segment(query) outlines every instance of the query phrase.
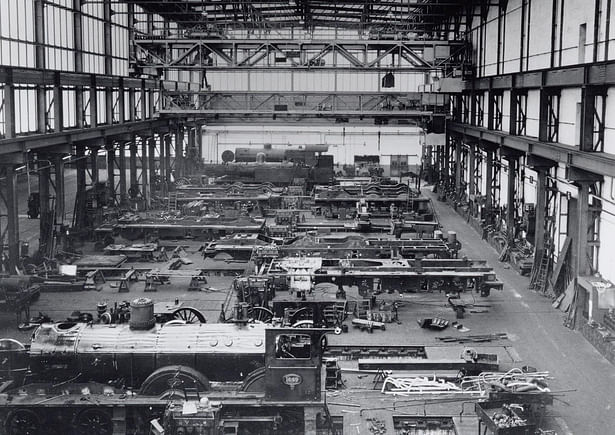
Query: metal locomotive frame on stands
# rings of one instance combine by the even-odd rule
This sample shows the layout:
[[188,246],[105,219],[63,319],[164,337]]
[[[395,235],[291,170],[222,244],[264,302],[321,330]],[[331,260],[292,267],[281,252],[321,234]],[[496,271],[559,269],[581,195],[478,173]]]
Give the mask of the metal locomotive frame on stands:
[[[504,284],[497,279],[493,270],[485,262],[466,259],[395,259],[292,257],[275,259],[256,264],[260,274],[239,278],[234,281],[234,287],[239,303],[235,318],[250,318],[254,320],[269,322],[275,317],[284,319],[287,324],[292,325],[307,321],[318,327],[339,327],[349,310],[345,287],[358,287],[357,300],[371,300],[377,293],[406,292],[442,292],[453,296],[465,291],[474,291],[484,297],[488,297],[492,289],[502,290]],[[333,285],[336,291],[334,295],[315,292],[315,286],[326,283]],[[309,282],[296,288],[293,283],[297,280]],[[289,262],[296,262],[298,267],[288,266]]]

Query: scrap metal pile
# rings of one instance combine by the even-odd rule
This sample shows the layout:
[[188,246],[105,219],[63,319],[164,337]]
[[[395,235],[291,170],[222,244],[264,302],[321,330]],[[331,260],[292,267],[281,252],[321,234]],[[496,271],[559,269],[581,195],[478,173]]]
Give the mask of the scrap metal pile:
[[453,379],[441,378],[434,376],[430,377],[420,376],[409,377],[387,376],[384,381],[381,393],[405,396],[416,394],[439,394],[460,393],[488,397],[492,394],[503,393],[526,393],[530,392],[543,393],[550,393],[547,382],[550,377],[548,372],[536,372],[528,373],[516,368],[504,373],[483,372],[476,376],[459,376]]

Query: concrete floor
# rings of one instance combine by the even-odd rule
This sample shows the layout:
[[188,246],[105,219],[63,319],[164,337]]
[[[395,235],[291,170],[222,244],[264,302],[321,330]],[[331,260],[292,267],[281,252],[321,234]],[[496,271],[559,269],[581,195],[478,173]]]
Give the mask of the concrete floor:
[[[441,223],[445,229],[456,231],[463,248],[462,254],[472,258],[485,259],[505,284],[503,292],[494,294],[489,300],[492,305],[491,314],[497,314],[497,330],[505,330],[515,338],[515,347],[526,363],[542,370],[547,370],[557,379],[557,390],[568,391],[562,401],[556,401],[553,408],[554,414],[561,416],[573,434],[604,434],[615,433],[615,368],[579,333],[563,326],[563,313],[553,308],[549,299],[528,289],[529,280],[498,260],[498,254],[450,207],[436,200],[436,196],[425,188],[424,193],[432,198]],[[485,324],[483,328],[475,327],[472,332],[480,333],[479,328],[488,333],[491,325]]]
[[[553,308],[549,299],[527,289],[529,280],[497,260],[498,255],[458,214],[445,204],[437,202],[434,195],[425,189],[425,194],[433,197],[436,210],[445,230],[455,230],[463,248],[460,254],[477,259],[485,259],[505,284],[503,292],[493,292],[489,298],[475,301],[490,305],[488,314],[469,314],[462,324],[471,329],[470,334],[506,332],[511,340],[481,346],[481,350],[497,352],[511,357],[502,359],[503,367],[530,365],[550,372],[555,379],[550,385],[552,390],[566,392],[555,403],[549,413],[556,418],[559,426],[565,428],[559,434],[609,434],[615,425],[615,367],[609,363],[578,333],[562,326],[563,313]],[[158,301],[170,301],[177,297],[186,303],[202,310],[210,322],[217,321],[221,303],[226,297],[229,277],[211,279],[209,285],[218,289],[213,292],[187,292],[188,278],[175,281],[173,285],[161,287],[157,293],[143,293],[144,282],[135,283],[130,293],[118,294],[116,288],[109,287],[99,292],[59,293],[46,293],[32,308],[33,314],[39,310],[48,311],[52,318],[60,320],[74,309],[93,312],[98,301],[105,300],[110,303],[146,295]],[[444,295],[434,294],[403,294],[398,298],[406,302],[400,310],[401,325],[393,324],[385,332],[379,331],[370,334],[351,329],[350,333],[334,337],[329,341],[342,340],[346,342],[372,344],[423,344],[427,346],[439,346],[434,332],[420,329],[415,321],[419,317],[438,316],[454,320],[454,315],[446,303]],[[14,315],[0,313],[0,335],[13,337],[27,341],[29,334],[16,331]],[[38,220],[21,219],[22,239],[34,239],[38,237]],[[188,268],[199,268],[197,245],[188,248],[196,263]],[[464,294],[464,301],[471,303],[475,299],[472,295]],[[444,331],[445,335],[463,334],[449,329]]]

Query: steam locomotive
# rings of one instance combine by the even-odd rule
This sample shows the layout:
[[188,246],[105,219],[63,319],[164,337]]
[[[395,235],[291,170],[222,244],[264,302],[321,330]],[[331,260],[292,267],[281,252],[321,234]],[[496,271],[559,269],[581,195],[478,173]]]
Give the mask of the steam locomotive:
[[[318,161],[318,154],[328,151],[328,145],[301,145],[284,148],[273,148],[270,144],[266,144],[263,148],[255,148],[239,147],[235,149],[234,162],[256,162],[260,163],[269,162],[280,162],[285,161],[302,162],[309,166],[315,165]],[[223,153],[223,161],[230,161],[232,155],[232,151],[225,151],[226,154]]]
[[5,357],[0,363],[0,373],[6,377],[12,376],[18,384],[41,382],[99,382],[137,389],[141,395],[157,396],[173,389],[193,388],[199,391],[209,391],[210,381],[240,383],[242,391],[264,391],[270,397],[280,398],[280,391],[276,388],[265,391],[264,378],[268,379],[267,385],[275,385],[270,380],[288,374],[281,368],[288,366],[295,372],[300,369],[304,378],[300,386],[284,391],[281,397],[290,400],[320,400],[320,370],[323,336],[331,330],[321,329],[299,330],[276,328],[260,323],[185,324],[172,321],[162,325],[154,322],[151,300],[143,298],[133,301],[130,322],[126,324],[92,324],[69,322],[41,325],[34,333],[29,346],[14,347],[0,352]]
[[[65,322],[57,324],[43,324],[34,333],[29,347],[10,339],[0,341],[0,373],[5,379],[0,396],[0,434],[15,435],[78,435],[151,434],[184,435],[188,433],[211,435],[234,434],[263,435],[315,433],[310,428],[317,424],[324,408],[322,369],[322,338],[331,330],[278,328],[260,324],[183,324],[173,321],[157,326],[148,318],[149,310],[133,310],[130,324],[107,325]],[[196,405],[195,413],[188,415],[182,412],[184,399]]]
[[191,175],[206,175],[210,177],[225,177],[226,181],[235,182],[258,183],[268,183],[285,186],[290,184],[295,180],[300,179],[310,186],[317,184],[329,184],[334,180],[333,156],[321,154],[328,150],[328,145],[308,145],[288,148],[274,148],[267,146],[260,148],[236,148],[234,152],[226,149],[222,154],[223,164],[205,164],[200,167],[199,174]]

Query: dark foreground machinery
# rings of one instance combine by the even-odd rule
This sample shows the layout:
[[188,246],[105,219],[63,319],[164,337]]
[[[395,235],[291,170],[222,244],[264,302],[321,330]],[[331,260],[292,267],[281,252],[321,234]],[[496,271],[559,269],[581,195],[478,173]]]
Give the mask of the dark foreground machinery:
[[328,329],[309,329],[275,328],[261,324],[185,324],[175,321],[162,325],[155,325],[148,314],[135,312],[129,325],[105,325],[78,323],[43,324],[35,332],[29,346],[9,339],[2,341],[0,349],[2,384],[0,395],[0,433],[14,435],[80,434],[99,435],[164,433],[170,434],[291,434],[316,433],[316,427],[327,427],[327,413],[323,398],[322,357]]

